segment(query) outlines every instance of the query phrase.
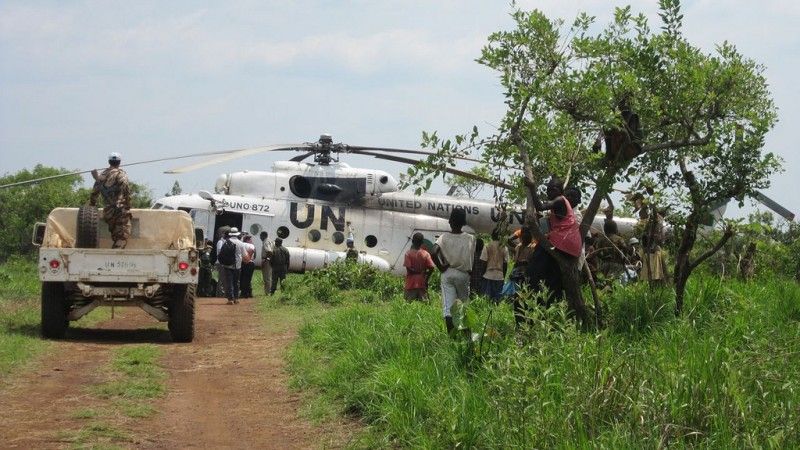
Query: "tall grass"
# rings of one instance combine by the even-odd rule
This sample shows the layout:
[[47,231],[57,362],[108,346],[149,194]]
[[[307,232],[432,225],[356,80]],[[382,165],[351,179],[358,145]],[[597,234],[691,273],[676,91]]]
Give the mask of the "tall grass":
[[0,266],[0,375],[6,374],[16,367],[24,363],[46,346],[46,342],[39,339],[39,320],[38,297],[40,289],[35,262],[28,258],[18,257],[12,257]]
[[687,316],[675,318],[671,292],[651,292],[642,285],[617,289],[606,300],[607,328],[595,333],[578,332],[562,307],[533,312],[529,328],[515,334],[509,305],[492,306],[480,300],[472,306],[483,319],[493,307],[492,324],[501,336],[489,343],[480,360],[465,362],[463,345],[445,336],[438,304],[405,303],[396,296],[390,303],[349,303],[307,323],[289,357],[296,384],[322,392],[327,398],[334,399],[342,413],[359,415],[371,425],[361,445],[439,448],[509,448],[568,447],[651,448],[664,446],[737,447],[798,447],[800,441],[800,288],[795,283],[774,279],[748,284],[694,276],[687,295]]

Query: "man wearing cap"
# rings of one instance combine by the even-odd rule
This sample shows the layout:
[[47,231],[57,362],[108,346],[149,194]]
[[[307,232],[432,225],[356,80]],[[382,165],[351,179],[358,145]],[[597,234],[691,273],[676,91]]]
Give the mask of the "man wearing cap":
[[89,201],[90,206],[96,206],[98,196],[102,196],[104,201],[103,218],[108,225],[113,241],[113,248],[125,248],[131,232],[130,189],[128,178],[126,172],[120,168],[121,158],[120,153],[114,152],[108,156],[109,167],[98,174],[97,169],[91,172],[95,182]]
[[[225,285],[224,289],[229,304],[239,303],[240,274],[242,265],[243,255],[246,250],[243,242],[239,240],[240,233],[237,227],[231,227],[226,236],[217,243],[217,255],[218,261],[225,273],[224,280]],[[229,241],[235,245],[235,256],[233,264],[226,264],[222,255],[223,248]]]

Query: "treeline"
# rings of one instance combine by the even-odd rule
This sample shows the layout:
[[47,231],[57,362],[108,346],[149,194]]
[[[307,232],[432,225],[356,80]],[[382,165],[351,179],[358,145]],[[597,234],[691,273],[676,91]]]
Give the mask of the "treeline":
[[[30,243],[34,223],[44,221],[51,210],[57,207],[77,207],[87,202],[91,190],[83,186],[84,178],[80,175],[67,175],[62,177],[48,180],[33,184],[0,189],[0,230],[0,262],[4,261],[13,255],[23,255],[31,253],[35,247]],[[38,164],[32,170],[24,169],[12,174],[0,177],[0,185],[71,173],[67,169],[50,167]],[[148,208],[152,202],[152,195],[149,189],[144,185],[132,183],[132,205],[136,208]]]

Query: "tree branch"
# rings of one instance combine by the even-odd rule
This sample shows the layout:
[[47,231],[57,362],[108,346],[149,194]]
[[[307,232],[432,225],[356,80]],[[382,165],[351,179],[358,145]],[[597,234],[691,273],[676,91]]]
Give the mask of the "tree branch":
[[704,137],[693,140],[686,139],[679,141],[669,141],[656,144],[647,145],[642,147],[642,153],[651,152],[667,149],[707,145],[710,141],[712,135],[708,132]]
[[734,235],[734,231],[732,227],[727,227],[723,235],[713,248],[710,249],[701,255],[694,261],[689,263],[689,270],[692,271],[698,266],[722,248],[729,239]]

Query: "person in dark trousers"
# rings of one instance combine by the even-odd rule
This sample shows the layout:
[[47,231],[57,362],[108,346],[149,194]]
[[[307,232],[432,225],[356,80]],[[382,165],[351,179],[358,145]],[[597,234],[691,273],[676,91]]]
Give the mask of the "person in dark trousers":
[[486,262],[480,259],[482,253],[484,248],[484,242],[480,237],[476,236],[475,243],[475,252],[473,258],[473,269],[470,275],[470,292],[471,296],[475,296],[481,293],[483,289],[483,276],[486,270]]
[[255,268],[255,247],[252,241],[252,237],[248,234],[242,237],[244,248],[242,260],[241,276],[240,280],[241,298],[252,298],[252,279]]
[[491,233],[491,242],[484,247],[480,255],[479,259],[486,264],[486,269],[483,275],[483,287],[482,292],[494,302],[499,303],[509,260],[509,253],[507,247],[500,242],[500,231],[496,229]]
[[240,273],[242,262],[242,256],[244,252],[244,245],[239,239],[240,233],[236,227],[232,227],[222,240],[217,243],[217,258],[225,274],[224,280],[225,284],[225,293],[229,304],[235,304],[240,302],[238,296],[239,290]]
[[346,242],[347,249],[346,254],[346,260],[357,261],[359,255],[358,251],[354,248],[354,241],[352,238],[348,238]]
[[282,244],[282,238],[276,238],[274,242],[274,247],[271,261],[272,271],[272,279],[271,294],[274,294],[278,287],[278,283],[282,284],[287,275],[290,262],[290,255],[287,249]]
[[[583,244],[575,216],[569,201],[563,196],[563,183],[554,176],[547,184],[547,201],[542,202],[534,196],[534,204],[538,211],[551,211],[547,218],[547,223],[549,230],[547,237],[553,247],[550,251],[558,252],[565,257],[578,259],[581,255]],[[540,242],[534,251],[527,268],[528,281],[532,290],[536,292],[541,292],[546,289],[548,295],[543,300],[544,306],[550,306],[555,300],[563,298],[564,293],[560,269],[557,261]]]
[[200,266],[198,280],[197,292],[199,297],[213,297],[216,292],[216,282],[213,278],[213,263],[215,256],[215,252],[212,252],[213,246],[213,242],[206,239],[204,248],[200,252]]

